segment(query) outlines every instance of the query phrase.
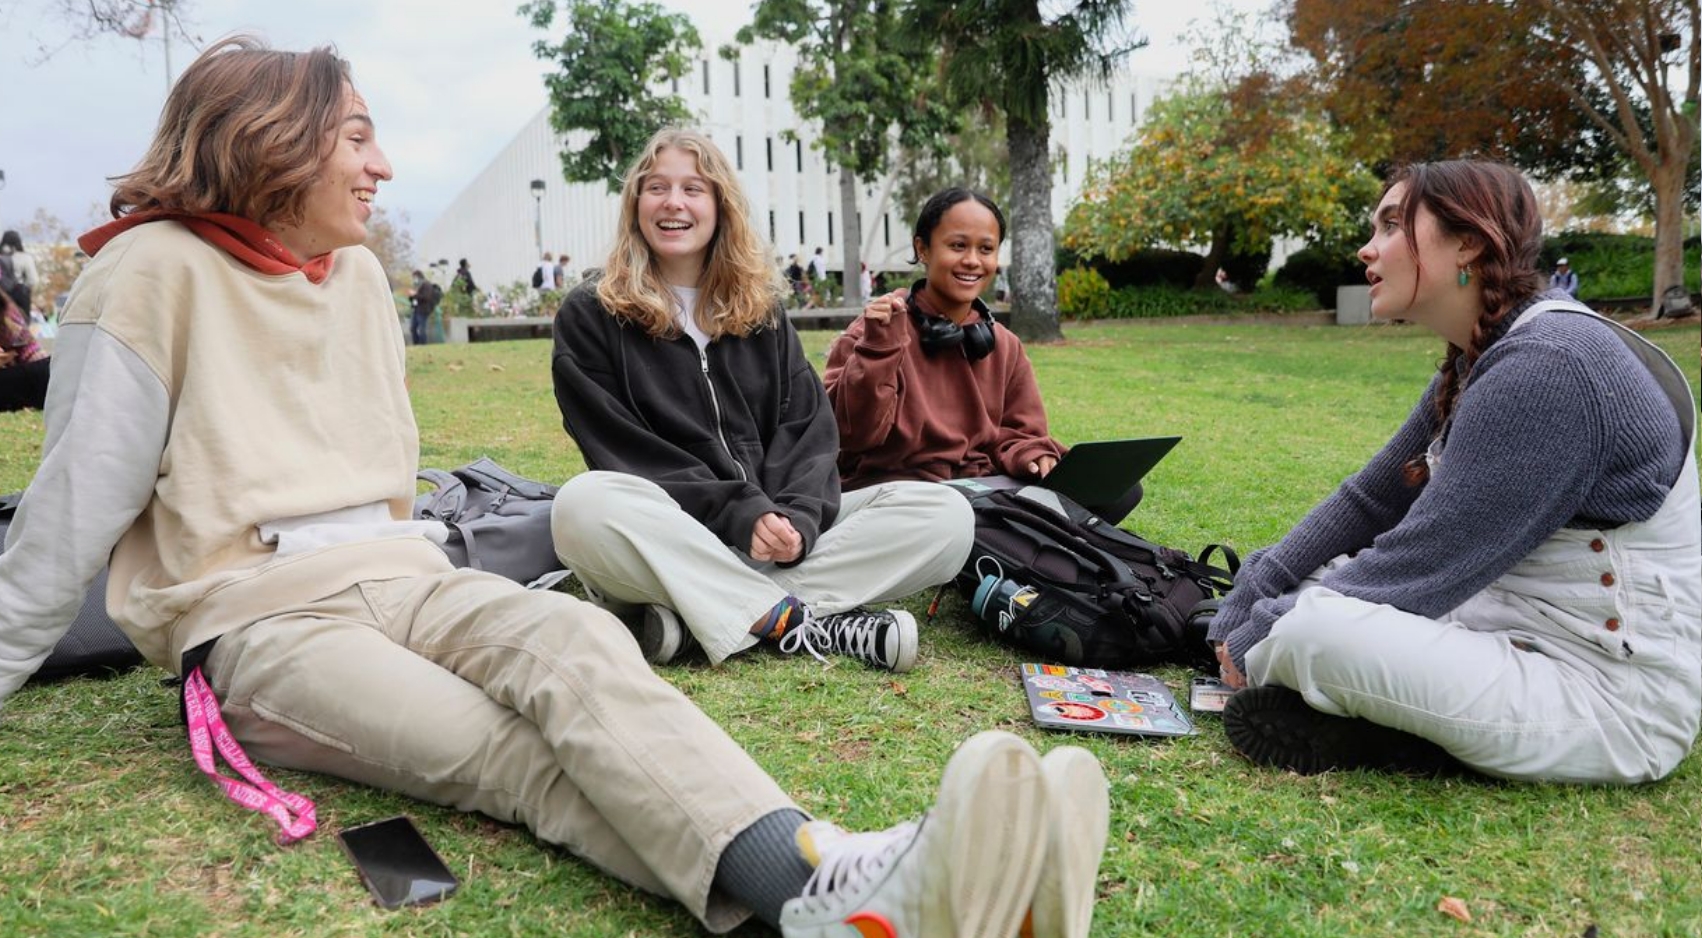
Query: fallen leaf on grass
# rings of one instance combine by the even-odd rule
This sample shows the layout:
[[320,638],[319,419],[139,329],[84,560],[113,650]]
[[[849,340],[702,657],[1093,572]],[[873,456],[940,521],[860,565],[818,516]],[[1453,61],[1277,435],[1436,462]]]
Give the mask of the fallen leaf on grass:
[[496,363],[492,363],[488,365],[488,369],[493,372],[501,372],[506,369],[501,365]]
[[889,687],[894,694],[901,697],[906,696],[908,692],[906,685],[896,680],[889,681]]
[[1472,919],[1470,912],[1465,902],[1458,898],[1449,896],[1441,899],[1436,908],[1440,912],[1458,920],[1463,923],[1470,923]]

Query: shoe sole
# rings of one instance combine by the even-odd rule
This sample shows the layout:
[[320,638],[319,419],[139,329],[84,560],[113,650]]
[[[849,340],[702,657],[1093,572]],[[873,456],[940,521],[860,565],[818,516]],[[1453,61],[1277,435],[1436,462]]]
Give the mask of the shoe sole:
[[1097,875],[1107,842],[1110,814],[1108,784],[1098,760],[1087,750],[1070,745],[1053,749],[1040,761],[1047,800],[1049,845],[1041,882],[1037,885],[1032,910],[1032,938],[1088,938],[1096,899]]
[[1313,710],[1296,691],[1271,684],[1243,689],[1232,696],[1222,715],[1226,736],[1236,749],[1256,764],[1286,769],[1307,776],[1334,770],[1368,769],[1434,776],[1460,771],[1460,764],[1435,742],[1357,718],[1338,717]]
[[895,621],[895,627],[898,631],[898,653],[889,670],[895,673],[904,673],[912,670],[918,657],[919,639],[918,626],[913,614],[901,609],[890,609]]
[[652,604],[645,606],[637,636],[641,652],[648,663],[655,665],[668,664],[679,654],[684,643],[684,627],[676,613],[665,607]]
[[1038,757],[1026,741],[1003,731],[986,731],[964,742],[949,760],[941,780],[938,800],[928,821],[943,825],[942,856],[929,857],[925,868],[946,873],[946,895],[933,895],[939,915],[931,915],[923,933],[932,938],[1012,938],[1020,927],[1044,864],[1046,795]]

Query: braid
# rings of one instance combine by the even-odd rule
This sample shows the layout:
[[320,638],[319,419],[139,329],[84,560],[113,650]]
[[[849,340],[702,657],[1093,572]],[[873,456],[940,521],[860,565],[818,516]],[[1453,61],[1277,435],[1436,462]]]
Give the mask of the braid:
[[[1435,424],[1438,437],[1444,431],[1463,387],[1459,359],[1463,356],[1465,360],[1464,372],[1468,380],[1475,363],[1495,340],[1498,325],[1511,309],[1511,305],[1489,306],[1491,300],[1490,291],[1486,286],[1484,293],[1487,308],[1474,325],[1469,347],[1463,350],[1450,344],[1447,354],[1438,367],[1441,376],[1434,403]],[[1429,469],[1425,453],[1420,452],[1403,465],[1403,477],[1410,486],[1418,486],[1429,479]]]

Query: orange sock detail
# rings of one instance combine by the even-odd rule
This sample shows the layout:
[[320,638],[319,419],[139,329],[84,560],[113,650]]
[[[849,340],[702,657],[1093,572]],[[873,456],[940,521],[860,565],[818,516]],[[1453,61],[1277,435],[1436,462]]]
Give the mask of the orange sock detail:
[[794,597],[788,596],[775,605],[771,610],[751,626],[749,633],[766,640],[777,641],[785,634],[791,616],[798,606],[797,601]]
[[845,923],[858,931],[862,938],[899,938],[897,931],[888,918],[878,913],[864,911],[855,913],[845,919]]

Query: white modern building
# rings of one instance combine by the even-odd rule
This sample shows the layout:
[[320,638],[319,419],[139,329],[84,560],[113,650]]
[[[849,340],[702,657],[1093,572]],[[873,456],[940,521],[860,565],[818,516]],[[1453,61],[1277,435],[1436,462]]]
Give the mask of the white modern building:
[[[709,134],[736,164],[757,224],[764,225],[776,256],[808,258],[820,246],[831,270],[841,270],[839,175],[811,145],[815,129],[797,116],[787,95],[797,59],[792,47],[769,43],[744,48],[738,60],[721,59],[708,39],[695,69],[671,88],[697,116],[697,126]],[[602,184],[564,183],[558,153],[581,138],[581,131],[563,138],[550,128],[548,107],[536,114],[494,161],[465,188],[417,241],[421,263],[468,258],[480,283],[488,287],[529,279],[538,262],[538,241],[545,253],[570,255],[573,272],[600,265],[610,248],[618,218],[618,199]],[[1171,79],[1122,73],[1105,85],[1060,85],[1052,101],[1054,171],[1053,218],[1059,224],[1085,178],[1089,161],[1106,158],[1125,144],[1154,98]],[[893,205],[890,178],[866,180],[861,207],[862,256],[873,270],[908,270],[911,207]],[[535,196],[533,180],[543,180],[542,191]],[[798,141],[784,140],[785,131],[795,131]]]

